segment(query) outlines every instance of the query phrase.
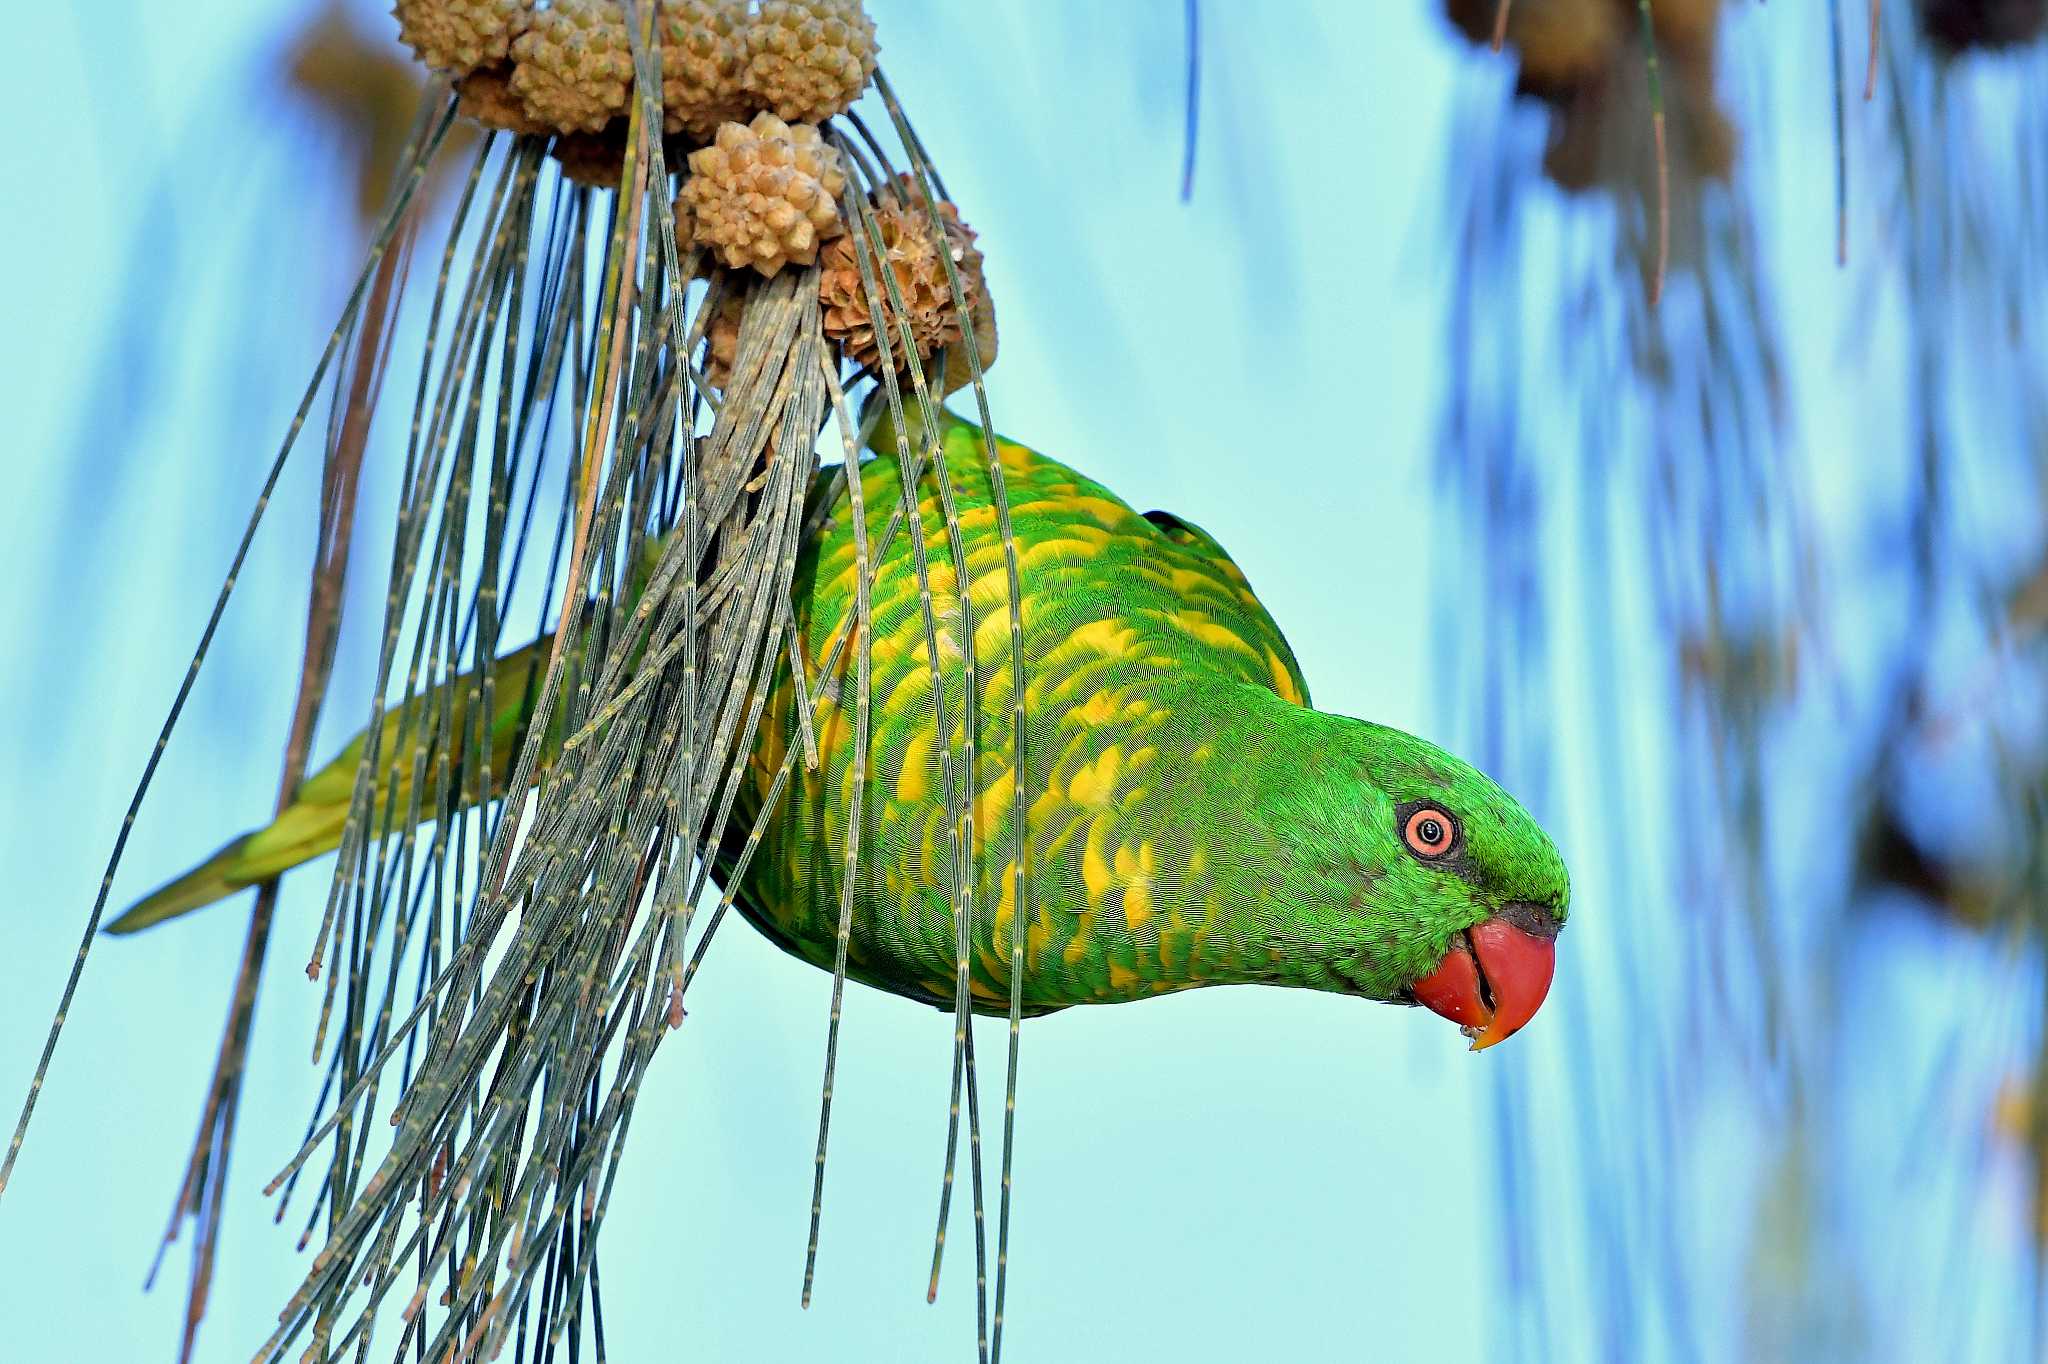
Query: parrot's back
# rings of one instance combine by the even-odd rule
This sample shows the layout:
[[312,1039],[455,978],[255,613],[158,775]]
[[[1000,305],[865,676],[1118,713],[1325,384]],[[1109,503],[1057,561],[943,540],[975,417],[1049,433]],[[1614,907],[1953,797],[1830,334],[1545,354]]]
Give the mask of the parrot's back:
[[[1306,689],[1286,641],[1221,546],[1196,527],[1164,513],[1139,514],[1095,481],[1020,445],[998,440],[1020,585],[1026,737],[1022,801],[1027,1011],[1136,997],[1202,983],[1204,939],[1220,898],[1202,811],[1229,795],[1210,743],[1218,718],[1249,685],[1306,705]],[[956,843],[946,812],[947,750],[959,753],[967,704],[957,580],[934,469],[922,471],[918,512],[931,597],[929,626],[920,600],[915,542],[901,530],[884,546],[881,534],[903,499],[897,458],[889,454],[861,466],[867,549],[873,560],[870,734],[863,777],[859,869],[849,943],[849,974],[898,993],[950,1006],[957,953],[948,868]],[[810,772],[800,755],[735,898],[759,929],[796,955],[830,970],[835,955],[848,811],[853,798],[856,648],[839,642],[856,618],[854,506],[844,483],[798,565],[794,594],[810,690],[822,693],[814,716],[820,766]],[[1009,579],[981,430],[949,417],[942,449],[961,532],[973,625],[974,710],[971,986],[978,1008],[997,1013],[1007,1006],[1018,843]],[[725,859],[727,869],[796,737],[793,682],[785,669],[767,704]],[[942,685],[936,704],[927,629],[935,635]],[[816,674],[837,653],[822,690]]]

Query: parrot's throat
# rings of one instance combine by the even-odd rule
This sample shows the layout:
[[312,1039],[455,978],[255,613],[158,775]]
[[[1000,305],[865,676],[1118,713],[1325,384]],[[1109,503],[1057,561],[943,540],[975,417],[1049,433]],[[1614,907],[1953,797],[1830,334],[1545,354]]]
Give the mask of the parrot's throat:
[[1376,957],[1384,927],[1377,903],[1388,849],[1366,836],[1360,820],[1356,722],[1293,705],[1269,693],[1251,694],[1242,717],[1218,726],[1217,753],[1241,780],[1214,785],[1203,805],[1201,839],[1218,861],[1220,902],[1189,968],[1192,975],[1214,983],[1266,983],[1391,998],[1399,987]]

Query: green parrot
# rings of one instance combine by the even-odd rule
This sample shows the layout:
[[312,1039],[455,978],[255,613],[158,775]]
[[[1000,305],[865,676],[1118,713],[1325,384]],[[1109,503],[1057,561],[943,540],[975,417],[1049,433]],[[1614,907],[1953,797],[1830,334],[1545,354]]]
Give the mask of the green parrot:
[[[1511,796],[1466,762],[1409,733],[1312,709],[1293,651],[1226,551],[1199,527],[1165,512],[1138,513],[1095,481],[1032,449],[998,437],[1021,584],[1025,760],[1021,805],[1016,794],[1008,576],[981,429],[942,411],[939,436],[961,530],[975,633],[971,999],[977,1012],[1007,1013],[1014,934],[1023,933],[1021,1000],[1026,1015],[1233,982],[1291,985],[1427,1007],[1459,1024],[1477,1050],[1527,1024],[1545,998],[1570,894],[1566,868],[1548,836]],[[943,754],[959,747],[967,678],[960,664],[959,591],[934,478],[918,490],[948,735],[940,735],[911,538],[899,533],[881,554],[871,598],[871,722],[847,963],[852,978],[951,1009],[957,965]],[[856,545],[850,489],[828,469],[815,490],[837,496],[798,562],[793,588],[800,654],[815,704],[816,769],[799,762],[733,897],[746,918],[782,949],[829,972],[835,961],[853,777],[855,648],[832,646],[856,621]],[[276,875],[338,846],[363,738],[305,782],[284,814],[130,908],[109,930],[130,933]],[[786,662],[761,720],[729,840],[751,828],[792,741],[794,676]],[[524,735],[531,680],[548,659],[546,638],[496,664],[493,771],[507,774]],[[884,456],[859,466],[870,551],[902,498],[898,460]],[[738,846],[730,840],[716,868],[729,883]],[[1023,875],[1010,861],[1022,818]],[[829,657],[836,671],[820,685],[814,670]]]

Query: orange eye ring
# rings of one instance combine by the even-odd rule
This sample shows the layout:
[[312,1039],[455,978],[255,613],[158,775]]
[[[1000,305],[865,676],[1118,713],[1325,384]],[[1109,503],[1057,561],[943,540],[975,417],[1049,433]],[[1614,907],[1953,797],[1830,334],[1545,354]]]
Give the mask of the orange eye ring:
[[1403,837],[1408,847],[1415,855],[1427,859],[1441,858],[1451,850],[1455,842],[1455,822],[1447,812],[1435,806],[1423,806],[1409,815],[1403,825]]

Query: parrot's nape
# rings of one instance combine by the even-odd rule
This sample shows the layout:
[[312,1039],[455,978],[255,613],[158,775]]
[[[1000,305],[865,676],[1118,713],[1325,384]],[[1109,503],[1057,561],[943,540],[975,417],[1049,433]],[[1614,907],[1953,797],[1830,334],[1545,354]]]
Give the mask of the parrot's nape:
[[[931,669],[908,537],[896,537],[873,572],[872,723],[863,763],[853,764],[850,650],[836,647],[855,613],[853,502],[842,470],[826,470],[813,495],[831,500],[795,574],[798,640],[807,670],[837,658],[814,717],[818,765],[800,764],[732,893],[744,916],[782,948],[829,971],[835,962],[854,771],[862,773],[861,838],[845,961],[848,975],[883,989],[951,1009],[959,955],[941,851],[948,833],[941,756],[959,742],[962,714],[976,715],[972,895],[979,906],[965,975],[977,1011],[1005,1012],[1014,934],[1023,932],[1021,1003],[1026,1015],[1231,982],[1295,985],[1426,1007],[1460,1025],[1478,1050],[1528,1024],[1546,995],[1569,896],[1567,872],[1552,842],[1513,798],[1467,763],[1405,732],[1313,710],[1290,647],[1228,554],[1199,527],[1162,511],[1140,515],[1096,482],[1028,448],[998,439],[1018,553],[1024,679],[1024,804],[1014,799],[1011,670],[1004,665],[1007,587],[980,430],[942,412],[942,451],[958,502],[974,618],[987,624],[974,706],[964,707],[961,669]],[[273,876],[337,846],[350,799],[362,739],[306,782],[284,814],[131,908],[110,929],[129,933]],[[783,667],[760,726],[734,829],[750,827],[793,739],[793,679]],[[541,642],[498,660],[491,731],[499,774],[523,741]],[[867,539],[902,501],[896,460],[861,464]],[[934,615],[958,614],[958,584],[942,553],[927,564]],[[412,755],[396,754],[397,714],[387,718],[388,782],[403,809]],[[934,494],[920,490],[926,541],[942,548],[948,529]],[[741,849],[729,844],[715,869],[730,881]],[[1017,845],[1027,850],[1022,871],[1001,861]]]

